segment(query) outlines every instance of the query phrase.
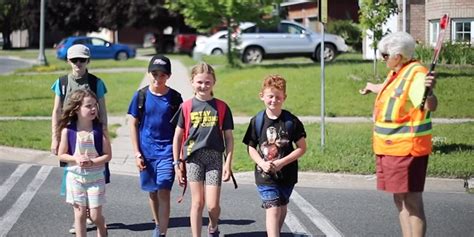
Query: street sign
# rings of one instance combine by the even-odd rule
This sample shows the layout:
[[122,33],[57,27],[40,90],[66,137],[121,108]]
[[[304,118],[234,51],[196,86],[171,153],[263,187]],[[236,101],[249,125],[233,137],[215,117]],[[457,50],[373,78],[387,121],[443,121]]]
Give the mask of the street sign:
[[319,18],[321,22],[326,23],[327,23],[328,17],[328,1],[326,0],[319,0],[318,11],[319,9]]

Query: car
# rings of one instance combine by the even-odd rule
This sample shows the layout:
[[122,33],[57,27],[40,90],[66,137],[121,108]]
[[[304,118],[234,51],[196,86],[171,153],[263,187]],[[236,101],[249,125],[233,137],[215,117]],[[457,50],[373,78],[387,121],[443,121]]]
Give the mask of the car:
[[56,57],[60,59],[66,60],[67,56],[67,52],[68,48],[75,44],[82,44],[86,46],[90,49],[91,57],[93,59],[107,59],[126,60],[129,58],[134,58],[136,55],[136,51],[135,49],[123,44],[118,44],[112,43],[100,38],[95,37],[79,36],[73,36],[63,39],[56,47]]
[[193,51],[193,54],[214,55],[220,55],[226,53],[227,53],[228,49],[227,42],[227,31],[218,31],[209,37],[203,36],[198,36],[196,40],[196,45]]
[[[311,30],[296,22],[286,20],[282,20],[276,27],[259,27],[253,23],[244,23],[240,25],[241,32],[239,38],[240,44],[236,46],[241,58],[242,62],[247,63],[259,63],[265,58],[277,58],[301,56],[309,57],[314,61],[320,61],[320,46],[322,34],[311,31]],[[348,47],[342,37],[333,34],[325,33],[324,58],[327,62],[334,60],[337,54],[348,51]]]

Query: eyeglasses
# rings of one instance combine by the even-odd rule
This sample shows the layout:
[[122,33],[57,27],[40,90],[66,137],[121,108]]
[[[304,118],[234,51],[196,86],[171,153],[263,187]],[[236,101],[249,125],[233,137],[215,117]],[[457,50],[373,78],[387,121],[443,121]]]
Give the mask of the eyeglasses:
[[73,63],[74,63],[74,64],[78,62],[84,63],[89,59],[85,58],[73,58],[68,60]]
[[387,53],[381,53],[382,58],[385,60],[387,60],[388,59],[390,55]]

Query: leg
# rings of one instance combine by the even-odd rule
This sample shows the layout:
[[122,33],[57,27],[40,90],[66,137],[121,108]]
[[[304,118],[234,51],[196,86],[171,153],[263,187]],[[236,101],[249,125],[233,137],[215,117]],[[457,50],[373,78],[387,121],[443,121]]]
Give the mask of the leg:
[[201,235],[202,223],[202,214],[204,206],[204,185],[202,181],[198,182],[189,182],[191,193],[191,204],[190,219],[192,232],[192,236],[195,237],[200,237]]
[[266,210],[266,226],[267,236],[270,237],[279,237],[280,235],[280,228],[279,224],[281,215],[281,208],[279,207],[274,206],[267,209]]
[[85,206],[81,206],[77,204],[75,204],[73,205],[74,211],[74,218],[75,216],[74,223],[76,236],[80,237],[84,237],[87,236],[86,221],[87,216],[86,211],[87,208]]
[[219,186],[206,185],[206,196],[205,194],[206,199],[206,203],[209,215],[209,225],[210,225],[212,229],[216,229],[218,225],[219,218],[221,210],[220,205],[220,201],[221,187]]
[[283,205],[285,206],[280,206],[281,211],[280,215],[279,226],[279,230],[281,233],[281,230],[285,220],[287,212],[287,205]]
[[169,222],[170,214],[170,190],[163,189],[158,191],[158,202],[159,204],[158,213],[160,230],[162,234],[166,234]]
[[159,224],[159,218],[158,214],[159,210],[158,195],[157,191],[153,192],[149,192],[149,204],[151,209],[152,215],[154,219],[156,225],[158,226]]
[[403,236],[407,236],[418,237],[425,236],[426,230],[426,220],[424,212],[423,201],[421,192],[415,192],[417,193],[412,193],[394,194],[395,203],[399,211],[400,224],[402,229]]
[[90,208],[90,217],[95,224],[97,228],[97,236],[99,237],[103,237],[107,236],[107,228],[105,222],[105,220],[102,213],[102,206],[98,206],[100,207]]

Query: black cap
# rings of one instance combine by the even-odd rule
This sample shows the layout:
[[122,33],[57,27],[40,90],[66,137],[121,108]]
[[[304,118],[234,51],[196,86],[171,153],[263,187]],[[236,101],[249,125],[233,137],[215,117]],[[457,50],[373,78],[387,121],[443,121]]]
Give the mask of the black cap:
[[160,71],[169,75],[171,75],[171,64],[169,58],[166,57],[162,55],[156,55],[150,60],[148,68],[148,72],[157,71],[155,70]]

